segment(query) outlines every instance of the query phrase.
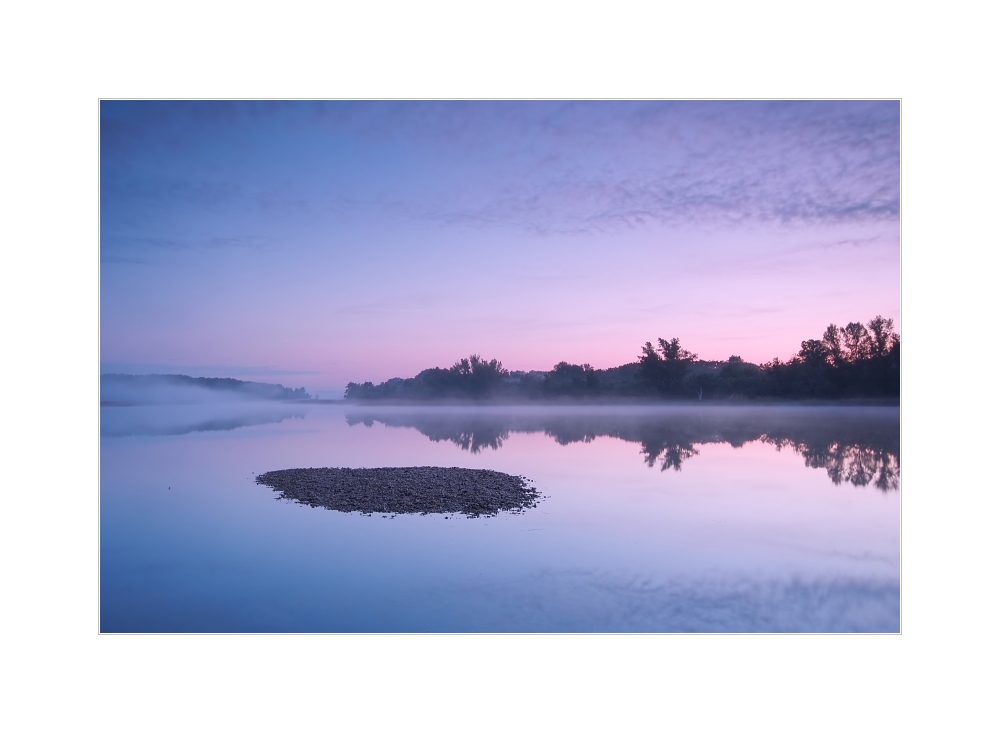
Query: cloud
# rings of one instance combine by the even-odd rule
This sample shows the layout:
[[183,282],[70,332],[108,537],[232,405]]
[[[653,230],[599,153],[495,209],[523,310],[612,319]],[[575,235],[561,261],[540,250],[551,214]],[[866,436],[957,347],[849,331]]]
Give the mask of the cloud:
[[610,152],[596,154],[598,165],[587,164],[587,144],[581,132],[553,144],[564,149],[556,164],[539,159],[523,167],[516,179],[490,189],[480,202],[459,199],[451,208],[436,200],[425,207],[424,215],[475,226],[504,224],[536,231],[575,231],[640,226],[650,223],[723,222],[836,223],[893,219],[899,216],[899,160],[898,119],[891,106],[865,110],[848,105],[794,106],[716,106],[687,108],[668,106],[658,115],[633,114],[595,126],[591,136]]
[[100,262],[110,264],[144,264],[157,261],[160,256],[184,251],[207,250],[261,250],[273,246],[273,242],[268,238],[255,235],[231,236],[177,237],[130,236],[110,233],[102,234]]
[[[601,231],[643,226],[653,223],[838,223],[894,220],[899,216],[899,116],[896,102],[807,102],[795,103],[718,102],[712,103],[571,103],[471,106],[467,103],[445,109],[423,105],[386,110],[393,123],[410,134],[411,144],[426,146],[446,170],[449,156],[465,158],[450,169],[454,185],[438,187],[431,176],[419,190],[367,202],[397,215],[474,228],[510,227],[537,233]],[[390,120],[384,119],[374,129],[386,130]]]
[[[508,228],[539,234],[610,231],[653,224],[839,223],[889,221],[899,218],[899,104],[895,102],[653,102],[473,102],[131,103],[102,109],[102,189],[114,208],[140,199],[166,207],[218,208],[234,205],[296,214],[308,210],[401,218],[476,229]],[[172,163],[174,179],[144,160],[151,150]],[[277,184],[278,170],[290,176],[291,183]],[[216,177],[206,176],[209,158]],[[311,181],[292,193],[296,181]]]

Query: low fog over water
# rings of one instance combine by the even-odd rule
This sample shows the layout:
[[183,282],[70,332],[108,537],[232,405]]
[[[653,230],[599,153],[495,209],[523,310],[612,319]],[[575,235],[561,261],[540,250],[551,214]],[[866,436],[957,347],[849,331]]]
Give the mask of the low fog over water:
[[305,418],[304,410],[261,401],[247,400],[237,404],[230,402],[210,402],[202,404],[174,405],[143,405],[125,406],[115,405],[102,407],[100,433],[106,437],[170,435],[181,435],[194,432],[227,431],[249,426],[275,423],[294,418]]
[[178,435],[187,433],[235,429],[246,426],[277,422],[294,417],[304,418],[303,409],[298,403],[310,396],[302,389],[293,390],[279,385],[248,382],[234,379],[196,378],[180,375],[134,375],[106,374],[101,376],[101,436],[153,435]]
[[277,384],[251,382],[229,378],[210,378],[163,374],[138,375],[118,374],[102,374],[100,380],[102,404],[125,405],[167,404],[181,405],[227,403],[266,400],[291,401],[308,399],[310,395],[303,388],[293,389]]

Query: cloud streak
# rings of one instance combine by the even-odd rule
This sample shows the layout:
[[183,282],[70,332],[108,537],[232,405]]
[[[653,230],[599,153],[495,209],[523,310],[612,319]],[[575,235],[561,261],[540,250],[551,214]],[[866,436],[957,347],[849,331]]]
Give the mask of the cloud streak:
[[[899,216],[899,108],[897,102],[494,102],[230,104],[226,103],[170,104],[121,110],[111,106],[102,124],[102,144],[107,146],[102,187],[111,209],[138,199],[155,199],[160,205],[212,209],[230,205],[299,212],[309,209],[397,217],[471,228],[507,228],[540,234],[604,231],[658,224],[835,223],[894,220]],[[211,179],[204,158],[238,159],[256,173],[237,180]],[[273,183],[294,162],[297,177],[313,181],[306,194],[277,193]],[[142,166],[143,156],[174,156],[173,178]]]

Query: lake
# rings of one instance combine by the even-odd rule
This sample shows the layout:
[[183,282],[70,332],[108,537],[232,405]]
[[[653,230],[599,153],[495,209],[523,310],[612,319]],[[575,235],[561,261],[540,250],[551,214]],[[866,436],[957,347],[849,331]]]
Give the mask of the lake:
[[[264,402],[190,405],[101,406],[101,632],[898,632],[900,627],[900,432],[898,407],[706,406],[406,407]],[[253,479],[261,473],[287,467],[449,466],[490,469],[529,478],[545,498],[522,513],[485,516],[345,513],[283,500]]]

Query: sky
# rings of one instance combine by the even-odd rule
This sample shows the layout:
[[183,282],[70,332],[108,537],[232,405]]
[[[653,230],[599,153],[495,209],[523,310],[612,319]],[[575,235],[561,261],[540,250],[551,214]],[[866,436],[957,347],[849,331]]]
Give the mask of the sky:
[[500,359],[508,369],[546,370],[562,360],[605,368],[637,360],[643,342],[675,337],[703,359],[785,360],[832,323],[865,322],[880,314],[900,325],[900,158],[899,105],[897,101],[203,102],[101,102],[101,371],[227,376],[301,386],[320,396],[339,397],[348,381],[379,381],[453,363],[469,353]]

